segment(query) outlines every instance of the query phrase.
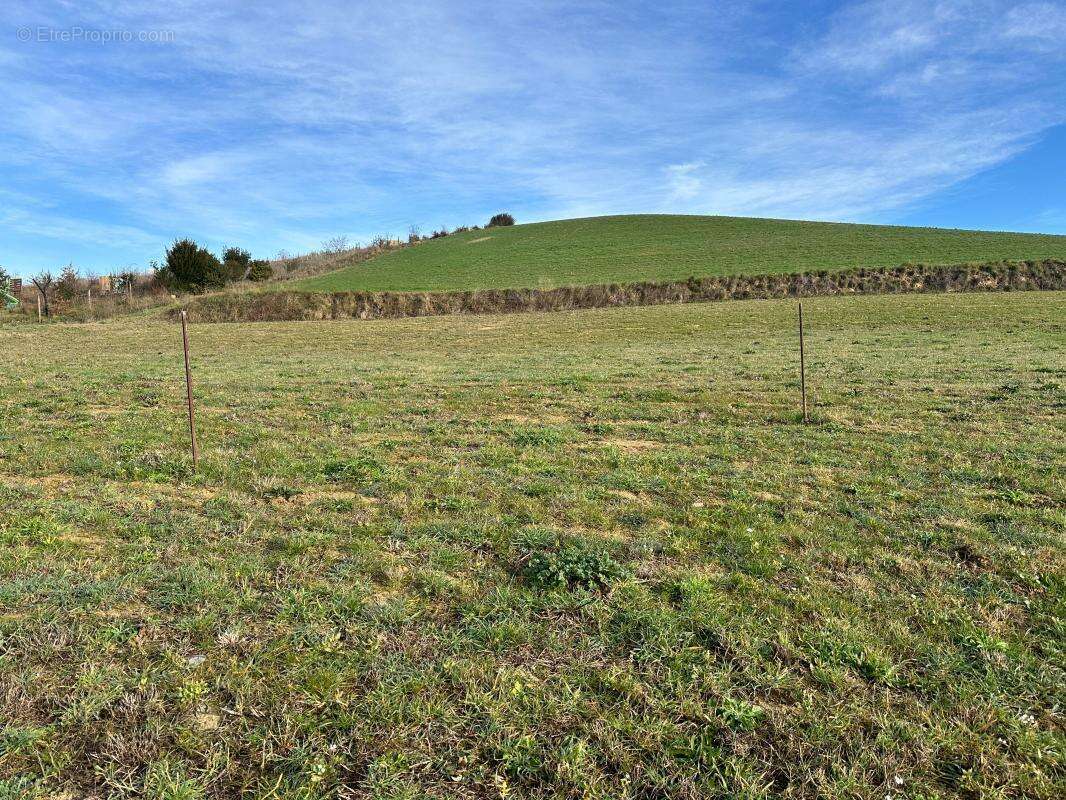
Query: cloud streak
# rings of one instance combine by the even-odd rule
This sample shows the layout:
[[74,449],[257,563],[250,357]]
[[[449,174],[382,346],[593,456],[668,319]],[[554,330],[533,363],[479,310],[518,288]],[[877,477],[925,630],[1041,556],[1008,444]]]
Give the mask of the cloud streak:
[[33,246],[44,230],[94,267],[154,257],[173,236],[194,235],[215,246],[237,240],[260,252],[299,249],[341,232],[354,238],[477,221],[505,207],[525,221],[571,215],[652,211],[876,220],[1016,155],[1065,118],[1066,65],[1053,35],[1066,17],[1061,3],[962,0],[843,3],[820,18],[802,18],[786,4],[676,2],[651,10],[641,3],[569,2],[360,4],[284,2],[245,8],[198,0],[125,3],[12,3],[0,10],[0,26],[45,25],[175,31],[172,43],[89,45],[0,41],[0,85],[10,102],[0,122],[0,172],[11,195],[0,225],[0,245],[32,270],[55,254]]

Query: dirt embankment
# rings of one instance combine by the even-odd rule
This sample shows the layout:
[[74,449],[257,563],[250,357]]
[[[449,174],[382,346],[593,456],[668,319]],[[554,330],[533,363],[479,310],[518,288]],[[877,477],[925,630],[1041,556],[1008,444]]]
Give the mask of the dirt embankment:
[[1066,290],[1066,261],[1048,260],[943,266],[908,266],[753,276],[700,277],[678,282],[649,282],[540,289],[497,289],[439,292],[355,292],[322,293],[287,291],[252,294],[229,293],[196,298],[184,306],[193,322],[231,322],[393,318],[455,314],[490,314],[581,309],[618,306],[837,295],[936,292],[1045,290]]

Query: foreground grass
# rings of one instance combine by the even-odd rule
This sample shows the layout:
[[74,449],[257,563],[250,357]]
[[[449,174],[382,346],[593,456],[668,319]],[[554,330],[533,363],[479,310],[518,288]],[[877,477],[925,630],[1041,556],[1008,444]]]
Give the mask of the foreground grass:
[[1061,797],[1064,788],[1063,523],[1064,293],[827,298],[805,302],[815,425],[797,424],[793,302],[748,302],[531,315],[347,323],[193,326],[203,451],[201,474],[192,477],[184,450],[179,332],[175,325],[136,319],[92,325],[1,328],[0,401],[0,797],[297,798],[334,797]]
[[1042,235],[723,217],[639,215],[576,219],[467,232],[378,256],[373,260],[286,286],[317,291],[428,291],[497,288],[546,288],[646,281],[682,281],[694,276],[749,275],[863,267],[892,267],[907,263],[945,264],[1066,257],[1066,236]]

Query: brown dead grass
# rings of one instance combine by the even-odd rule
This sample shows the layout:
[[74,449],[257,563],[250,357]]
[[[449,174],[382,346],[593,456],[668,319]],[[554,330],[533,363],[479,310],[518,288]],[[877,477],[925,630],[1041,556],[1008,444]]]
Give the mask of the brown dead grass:
[[[1047,290],[1066,290],[1066,261],[1049,260],[1041,262],[1010,262],[926,267],[921,266],[748,276],[711,276],[680,281],[562,287],[550,289],[534,288],[436,292],[279,292],[249,293],[225,292],[193,300],[183,307],[195,322],[235,322],[398,318],[464,314],[493,314],[750,299],[800,298],[846,294],[870,294]],[[168,312],[175,318],[182,308],[175,307]]]

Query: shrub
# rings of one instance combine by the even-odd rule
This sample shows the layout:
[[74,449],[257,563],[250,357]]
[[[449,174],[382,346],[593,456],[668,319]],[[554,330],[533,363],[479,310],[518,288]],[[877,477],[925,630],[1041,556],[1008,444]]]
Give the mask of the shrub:
[[223,264],[228,280],[233,281],[245,280],[248,275],[251,263],[251,256],[249,252],[238,247],[228,247],[223,254]]
[[249,252],[239,247],[228,247],[223,252],[223,261],[235,261],[247,264],[252,260]]
[[183,291],[201,292],[213,288],[221,288],[227,281],[227,274],[223,265],[216,256],[189,239],[176,241],[166,252],[165,264],[159,275],[167,287]]
[[269,280],[273,275],[273,270],[269,262],[265,260],[253,260],[251,263],[247,272],[247,279],[252,281],[259,282]]
[[136,289],[137,281],[137,273],[130,269],[126,269],[112,276],[111,286],[114,293],[128,296]]
[[496,227],[511,226],[515,225],[515,219],[510,213],[498,213],[491,218],[486,227]]
[[569,588],[574,587],[592,589],[606,588],[626,575],[626,570],[608,553],[593,549],[579,541],[562,544],[554,549],[543,549],[529,555],[523,574],[531,584],[540,588]]
[[72,264],[69,264],[62,269],[54,287],[54,295],[58,300],[68,302],[73,300],[79,295],[80,279],[77,270]]

